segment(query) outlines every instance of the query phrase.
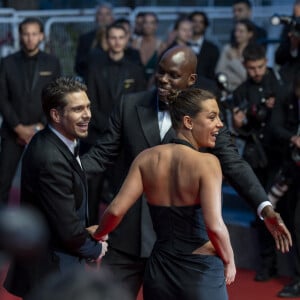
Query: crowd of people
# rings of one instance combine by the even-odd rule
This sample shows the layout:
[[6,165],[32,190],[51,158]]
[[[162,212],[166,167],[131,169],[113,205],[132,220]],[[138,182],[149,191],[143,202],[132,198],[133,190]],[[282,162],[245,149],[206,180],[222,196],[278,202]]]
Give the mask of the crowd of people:
[[[74,65],[74,78],[63,77],[59,59],[39,49],[44,38],[42,21],[31,17],[23,20],[19,25],[21,50],[0,60],[0,113],[2,117],[0,160],[0,202],[2,207],[8,206],[9,194],[17,167],[22,157],[21,190],[21,204],[33,207],[44,218],[49,230],[47,247],[37,255],[24,259],[21,254],[13,258],[4,286],[11,292],[26,299],[45,299],[38,287],[43,279],[55,272],[64,276],[73,268],[83,271],[86,267],[99,265],[129,298],[135,300],[143,284],[144,299],[227,299],[226,285],[234,281],[235,275],[234,257],[228,233],[221,214],[221,188],[223,176],[252,207],[257,213],[256,227],[259,236],[261,261],[254,279],[258,281],[266,281],[278,274],[276,251],[288,252],[293,243],[294,279],[278,293],[278,297],[300,297],[300,223],[297,213],[300,208],[300,192],[298,183],[300,176],[300,33],[292,23],[286,25],[282,33],[281,42],[275,54],[277,67],[268,67],[266,51],[268,38],[266,31],[253,22],[251,1],[237,0],[232,4],[234,25],[228,37],[228,44],[220,47],[206,38],[205,33],[209,25],[209,17],[205,12],[196,10],[179,16],[165,41],[157,35],[159,20],[154,12],[142,12],[137,15],[134,26],[125,18],[115,18],[111,4],[104,2],[96,8],[96,28],[79,37]],[[293,9],[293,18],[300,16],[300,1],[296,0]],[[226,78],[226,86],[216,79],[220,73]],[[101,206],[107,207],[104,214],[100,211]]]

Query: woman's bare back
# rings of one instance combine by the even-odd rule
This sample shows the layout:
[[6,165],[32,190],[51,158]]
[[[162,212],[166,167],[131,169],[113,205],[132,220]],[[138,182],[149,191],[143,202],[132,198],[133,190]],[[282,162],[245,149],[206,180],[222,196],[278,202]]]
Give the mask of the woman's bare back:
[[209,176],[207,172],[210,165],[212,169],[219,162],[213,155],[206,153],[200,153],[184,145],[172,144],[168,144],[155,147],[144,152],[141,158],[140,168],[143,180],[145,194],[149,203],[154,205],[169,206],[187,206],[196,204],[200,204],[200,194],[201,182],[203,178]]

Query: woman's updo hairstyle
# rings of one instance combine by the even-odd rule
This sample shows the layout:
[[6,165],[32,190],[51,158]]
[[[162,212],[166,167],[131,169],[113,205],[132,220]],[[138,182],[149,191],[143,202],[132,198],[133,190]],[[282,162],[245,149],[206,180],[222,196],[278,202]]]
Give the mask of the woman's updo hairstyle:
[[173,128],[176,130],[180,128],[182,124],[183,117],[187,115],[193,118],[202,110],[201,102],[211,99],[216,99],[215,95],[208,91],[196,88],[189,88],[184,90],[178,91],[172,91],[168,97],[168,101],[170,114]]

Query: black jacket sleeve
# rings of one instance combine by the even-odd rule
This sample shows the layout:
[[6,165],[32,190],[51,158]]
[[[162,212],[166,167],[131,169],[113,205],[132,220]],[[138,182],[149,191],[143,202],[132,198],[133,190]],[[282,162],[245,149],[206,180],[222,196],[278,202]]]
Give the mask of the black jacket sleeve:
[[226,177],[232,186],[236,189],[240,196],[244,199],[256,210],[260,203],[264,201],[268,201],[267,196],[262,186],[250,166],[239,154],[236,147],[233,142],[232,138],[229,131],[224,127],[220,132],[217,138],[216,146],[211,152],[219,158],[224,176]]

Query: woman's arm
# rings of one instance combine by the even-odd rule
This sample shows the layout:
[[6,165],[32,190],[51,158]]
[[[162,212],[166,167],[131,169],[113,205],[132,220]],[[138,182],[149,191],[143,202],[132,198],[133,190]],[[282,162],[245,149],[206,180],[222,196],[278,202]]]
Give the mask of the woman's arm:
[[223,220],[221,210],[221,196],[222,174],[220,164],[216,157],[209,155],[203,159],[205,159],[202,167],[200,183],[200,200],[208,235],[210,240],[215,248],[217,253],[223,261],[225,268],[225,276],[227,284],[229,284],[234,281],[236,271],[233,252],[227,228]]
[[101,218],[100,223],[98,227],[93,236],[97,240],[102,240],[103,236],[104,236],[114,230],[122,220],[124,216],[129,209],[137,200],[141,196],[143,192],[143,186],[142,177],[140,169],[140,165],[141,155],[139,155],[132,164],[128,174],[119,192],[105,211]]

